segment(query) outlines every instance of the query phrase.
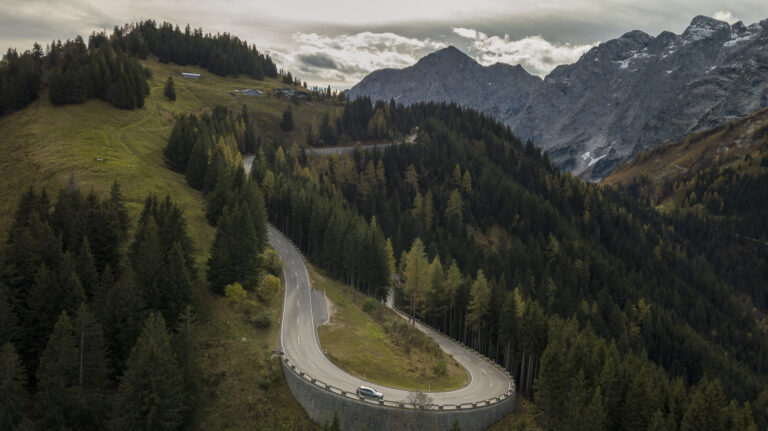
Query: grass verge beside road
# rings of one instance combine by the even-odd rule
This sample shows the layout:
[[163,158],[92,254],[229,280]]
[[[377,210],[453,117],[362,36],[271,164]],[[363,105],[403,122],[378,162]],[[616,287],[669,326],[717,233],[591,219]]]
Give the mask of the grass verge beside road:
[[460,388],[468,383],[467,371],[430,338],[409,325],[391,310],[350,287],[333,280],[317,269],[308,265],[313,288],[325,292],[333,307],[333,312],[328,323],[318,328],[318,336],[322,347],[331,361],[345,371],[371,383],[399,389],[418,391],[446,391]]
[[[297,430],[318,429],[292,395],[284,378],[280,360],[272,356],[280,331],[280,318],[284,296],[284,284],[266,307],[275,317],[269,328],[257,328],[251,321],[249,315],[240,308],[213,294],[208,295],[205,323],[198,328],[198,340],[201,348],[200,361],[204,386],[198,428],[202,430],[239,430],[256,429]],[[249,291],[248,296],[256,296]]]

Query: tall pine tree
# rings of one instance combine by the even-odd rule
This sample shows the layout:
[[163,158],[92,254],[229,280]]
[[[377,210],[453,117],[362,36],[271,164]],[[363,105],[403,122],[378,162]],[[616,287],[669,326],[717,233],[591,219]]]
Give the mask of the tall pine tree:
[[21,360],[14,347],[11,343],[4,343],[0,349],[0,429],[7,430],[15,429],[16,425],[20,422],[23,416],[26,397],[26,374]]
[[169,76],[164,86],[163,95],[170,101],[175,101],[176,99],[176,94],[174,82],[171,76]]
[[36,406],[41,427],[45,429],[62,429],[71,428],[75,425],[77,413],[79,411],[75,387],[77,386],[78,372],[78,350],[75,342],[74,331],[71,320],[65,310],[60,316],[55,326],[40,360],[40,364],[37,371],[37,401]]
[[112,424],[114,429],[125,430],[177,430],[181,425],[185,408],[183,377],[171,344],[171,338],[161,314],[152,312],[145,323],[141,335],[132,349],[127,368],[119,386],[118,394],[120,409],[115,410],[115,416]]

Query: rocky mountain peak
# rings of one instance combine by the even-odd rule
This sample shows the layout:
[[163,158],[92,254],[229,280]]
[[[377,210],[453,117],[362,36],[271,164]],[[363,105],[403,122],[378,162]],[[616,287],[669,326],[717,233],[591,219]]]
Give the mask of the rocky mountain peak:
[[736,33],[740,34],[747,31],[747,28],[742,21],[738,21],[731,26],[731,30]]
[[730,33],[730,25],[726,22],[709,17],[699,15],[692,20],[691,23],[682,34],[683,44],[685,44],[711,38],[715,36]]
[[418,61],[415,66],[417,67],[422,66],[430,67],[434,65],[440,65],[448,67],[475,67],[480,66],[472,58],[454,46],[449,46],[429,54]]
[[746,27],[741,23],[731,24],[699,15],[681,35],[665,31],[654,37],[640,31],[632,31],[594,47],[573,64],[559,65],[543,80],[527,73],[522,67],[503,64],[483,67],[454,47],[446,48],[422,59],[414,66],[399,70],[385,70],[371,74],[348,92],[349,97],[369,96],[373,99],[394,100],[406,104],[428,101],[451,101],[491,115],[510,126],[519,137],[532,140],[549,152],[550,157],[562,167],[591,180],[600,180],[622,160],[632,157],[635,152],[655,146],[666,140],[676,140],[696,131],[710,129],[768,106],[768,19]]
[[622,35],[619,39],[630,41],[635,44],[644,46],[652,40],[653,40],[653,37],[642,31],[638,30],[633,30]]

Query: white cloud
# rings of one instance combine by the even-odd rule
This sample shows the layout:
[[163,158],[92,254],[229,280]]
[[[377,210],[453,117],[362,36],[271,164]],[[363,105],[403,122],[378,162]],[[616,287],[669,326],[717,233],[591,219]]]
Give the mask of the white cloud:
[[452,28],[453,32],[462,37],[470,39],[473,39],[477,37],[477,31],[473,29],[463,28],[464,27],[459,27],[457,28]]
[[465,38],[470,39],[469,54],[481,64],[488,65],[499,62],[515,65],[520,64],[529,72],[543,77],[558,65],[572,63],[595,45],[558,44],[547,41],[540,35],[530,36],[517,40],[511,40],[507,33],[503,37],[495,36],[489,36],[484,33],[464,28],[453,28],[455,33]]
[[725,11],[721,10],[716,12],[712,15],[713,18],[718,20],[727,22],[730,24],[732,24],[738,21],[738,19],[734,17],[730,11]]
[[425,54],[446,47],[445,43],[429,39],[410,38],[389,32],[381,33],[362,32],[354,34],[346,34],[335,36],[327,36],[314,33],[295,33],[292,38],[297,48],[289,53],[271,52],[270,54],[284,67],[301,76],[312,75],[315,81],[329,82],[332,84],[346,86],[352,85],[374,70],[385,68],[403,68],[411,65]]

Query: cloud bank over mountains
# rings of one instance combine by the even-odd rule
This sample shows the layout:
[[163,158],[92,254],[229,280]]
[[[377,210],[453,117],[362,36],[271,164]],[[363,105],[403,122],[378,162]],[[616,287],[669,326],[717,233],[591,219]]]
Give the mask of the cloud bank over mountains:
[[454,33],[469,40],[468,54],[481,64],[487,66],[498,62],[514,65],[521,64],[529,73],[543,77],[558,65],[573,63],[584,53],[598,44],[577,45],[566,43],[553,43],[545,39],[540,35],[529,36],[518,40],[511,40],[509,33],[502,36],[489,36],[473,29],[459,27],[452,29]]
[[410,38],[390,32],[379,33],[365,32],[335,36],[328,36],[315,33],[303,33],[297,32],[291,37],[297,48],[294,52],[270,51],[270,55],[287,69],[301,76],[309,75],[320,81],[342,86],[355,83],[372,71],[383,68],[400,68],[409,66],[428,53],[446,47],[445,43],[429,39]]
[[452,44],[484,65],[500,62],[521,65],[530,73],[543,76],[560,64],[572,63],[595,44],[635,29],[655,34],[663,30],[685,29],[692,16],[707,15],[732,23],[739,19],[755,22],[768,17],[768,3],[764,0],[732,0],[724,11],[722,0],[699,0],[695,2],[670,2],[666,0],[648,0],[641,4],[630,0],[548,0],[532,3],[511,2],[502,0],[478,0],[471,2],[459,0],[397,0],[361,5],[357,0],[333,0],[324,2],[297,0],[289,6],[279,2],[254,2],[250,0],[228,0],[224,2],[189,1],[182,6],[169,0],[1,0],[0,9],[0,53],[12,47],[24,52],[36,41],[45,45],[53,39],[72,38],[78,34],[87,37],[93,31],[112,31],[112,26],[149,19],[202,28],[208,33],[227,32],[256,45],[260,50],[269,52],[281,66],[313,85],[331,85],[337,88],[349,88],[369,72],[380,68],[409,66],[426,54]]
[[[410,38],[390,32],[379,33],[364,32],[334,36],[297,32],[291,37],[297,48],[294,52],[269,51],[277,62],[300,76],[311,76],[339,87],[353,85],[369,73],[382,68],[403,68],[413,64],[426,54],[447,47],[449,43],[429,38]],[[481,64],[490,65],[499,62],[523,66],[529,73],[543,77],[558,65],[572,63],[596,44],[580,45],[550,42],[540,35],[530,36],[517,40],[511,40],[509,34],[501,36],[487,34],[468,28],[456,27],[451,31],[461,38],[454,43]]]

